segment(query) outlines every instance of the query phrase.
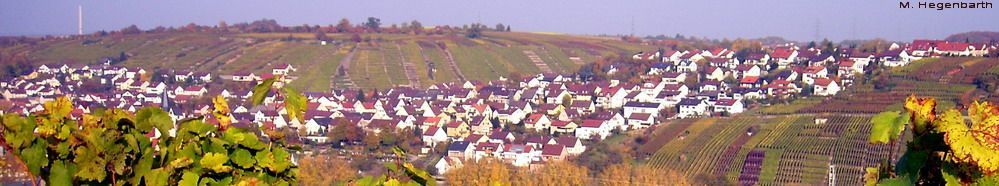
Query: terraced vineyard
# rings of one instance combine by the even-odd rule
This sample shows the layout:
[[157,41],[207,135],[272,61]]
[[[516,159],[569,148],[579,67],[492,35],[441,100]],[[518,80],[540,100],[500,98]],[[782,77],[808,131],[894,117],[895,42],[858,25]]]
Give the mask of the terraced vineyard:
[[[356,43],[350,41],[350,35],[340,34],[326,34],[340,42],[330,45],[321,45],[310,33],[264,33],[242,34],[192,33],[149,33],[119,36],[109,36],[86,39],[55,39],[42,41],[33,45],[14,46],[0,49],[4,53],[28,53],[30,58],[41,64],[94,64],[105,57],[118,57],[122,52],[129,57],[122,65],[133,67],[142,67],[148,70],[158,69],[172,69],[210,72],[217,75],[226,75],[242,71],[253,72],[258,75],[268,73],[273,65],[287,63],[295,65],[301,71],[292,74],[305,82],[291,84],[309,91],[324,91],[330,88],[387,88],[395,86],[409,86],[426,87],[433,84],[463,80],[490,81],[516,73],[527,75],[537,74],[543,71],[524,51],[531,51],[552,73],[572,73],[581,65],[604,55],[627,53],[654,49],[654,47],[624,42],[617,38],[510,32],[486,32],[482,38],[471,39],[459,36],[390,34],[362,34],[368,41]],[[356,44],[358,48],[345,65],[342,61]],[[454,58],[455,68],[449,67],[448,52]]]

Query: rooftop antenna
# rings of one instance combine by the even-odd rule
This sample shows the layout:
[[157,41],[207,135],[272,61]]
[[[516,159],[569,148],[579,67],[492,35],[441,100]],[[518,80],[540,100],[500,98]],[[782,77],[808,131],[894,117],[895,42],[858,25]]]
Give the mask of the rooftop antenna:
[[79,35],[83,35],[83,14],[82,5],[78,5],[78,30],[77,34]]

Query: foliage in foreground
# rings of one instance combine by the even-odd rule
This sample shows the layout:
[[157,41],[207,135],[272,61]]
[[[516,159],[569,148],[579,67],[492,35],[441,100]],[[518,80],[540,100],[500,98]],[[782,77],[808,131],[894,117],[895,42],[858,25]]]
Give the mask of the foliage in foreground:
[[[26,165],[26,169],[33,175],[41,178],[50,185],[81,185],[85,184],[110,185],[286,185],[296,182],[297,167],[291,162],[291,154],[278,133],[271,133],[271,142],[263,142],[255,134],[239,128],[230,128],[229,109],[224,98],[218,97],[213,100],[214,106],[212,114],[216,123],[206,123],[204,117],[187,119],[175,123],[168,113],[157,107],[145,107],[133,113],[117,109],[98,110],[91,114],[83,114],[78,121],[71,118],[70,113],[74,107],[68,98],[60,97],[55,100],[44,104],[44,112],[24,116],[10,114],[4,115],[2,121],[3,145]],[[293,91],[285,90],[285,107],[292,118],[301,119],[305,98]],[[273,79],[268,79],[254,89],[254,104],[259,104],[270,90]],[[160,134],[160,138],[152,139],[146,135]]]
[[[894,166],[887,164],[877,168],[867,168],[865,177],[868,185],[880,184],[885,185],[963,185],[967,184],[984,185],[999,185],[999,147],[999,107],[986,102],[973,102],[967,110],[967,117],[958,109],[951,109],[939,114],[936,108],[936,100],[932,98],[917,98],[911,95],[904,104],[907,113],[895,112],[884,112],[872,118],[873,125],[870,139],[870,143],[892,143],[898,139],[901,133],[907,129],[911,130],[912,140],[907,143],[905,152]],[[970,128],[966,121],[971,120]]]

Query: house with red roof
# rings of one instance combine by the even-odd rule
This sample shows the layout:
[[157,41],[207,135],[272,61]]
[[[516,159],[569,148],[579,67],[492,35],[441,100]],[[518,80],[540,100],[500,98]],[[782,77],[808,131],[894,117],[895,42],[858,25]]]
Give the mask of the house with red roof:
[[736,99],[724,98],[720,98],[712,105],[714,112],[730,114],[735,114],[743,112],[745,109],[745,107],[741,100]]
[[610,133],[613,128],[610,124],[606,124],[606,120],[592,119],[586,119],[581,122],[576,130],[575,137],[582,139],[591,139],[596,138],[601,140],[606,138]]
[[815,82],[813,91],[813,95],[824,96],[832,96],[837,94],[841,89],[837,82],[831,79],[827,78],[818,78],[814,80]]

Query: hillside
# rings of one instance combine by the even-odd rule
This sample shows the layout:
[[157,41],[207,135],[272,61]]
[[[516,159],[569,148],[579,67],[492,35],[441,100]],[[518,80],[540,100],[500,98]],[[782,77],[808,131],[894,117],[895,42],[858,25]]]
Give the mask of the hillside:
[[81,39],[54,39],[40,41],[30,45],[19,45],[3,48],[0,52],[8,54],[26,54],[30,60],[38,64],[71,64],[94,63],[105,57],[118,57],[122,52],[129,57],[122,64],[129,67],[141,67],[148,70],[167,69],[212,72],[221,76],[243,71],[259,74],[269,73],[270,67],[282,63],[291,64],[300,70],[294,74],[299,78],[291,86],[311,91],[325,91],[331,88],[386,88],[394,86],[411,86],[426,87],[432,84],[462,80],[495,80],[502,76],[509,77],[511,73],[532,74],[545,72],[560,73],[573,72],[581,64],[603,55],[649,50],[648,46],[628,43],[612,38],[533,33],[501,32],[486,32],[482,38],[470,39],[460,36],[389,34],[362,34],[363,41],[359,43],[351,42],[351,34],[328,34],[337,44],[321,45],[314,35],[307,33],[225,34],[203,33],[149,33]]
[[999,32],[981,31],[977,31],[973,32],[968,32],[953,34],[945,38],[945,40],[950,41],[963,42],[967,41],[975,43],[987,43],[997,41],[999,41]]
[[[975,88],[973,78],[995,74],[999,60],[978,58],[941,58],[919,60],[907,66],[891,69],[891,87],[879,90],[868,84],[857,84],[836,96],[827,98],[815,97],[797,100],[787,104],[777,104],[761,107],[733,117],[673,120],[666,122],[651,134],[649,142],[637,148],[644,163],[655,167],[679,170],[689,177],[722,177],[730,183],[770,185],[784,185],[793,184],[816,185],[829,184],[829,176],[834,175],[837,183],[850,185],[863,183],[864,168],[876,166],[890,156],[893,147],[886,144],[874,145],[867,142],[871,129],[871,116],[885,110],[900,111],[905,98],[910,95],[935,97],[939,102],[939,109],[960,108],[976,99],[995,101],[994,95]],[[895,149],[895,159],[900,157],[902,149]]]

